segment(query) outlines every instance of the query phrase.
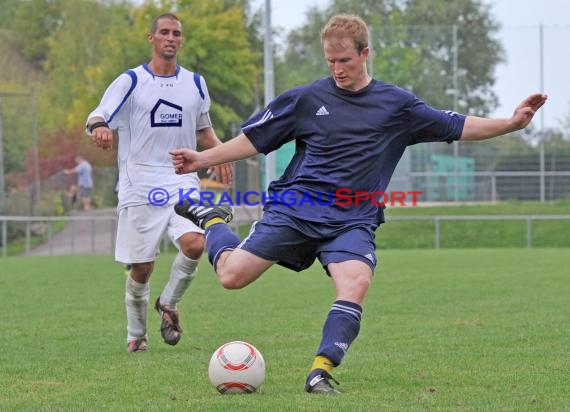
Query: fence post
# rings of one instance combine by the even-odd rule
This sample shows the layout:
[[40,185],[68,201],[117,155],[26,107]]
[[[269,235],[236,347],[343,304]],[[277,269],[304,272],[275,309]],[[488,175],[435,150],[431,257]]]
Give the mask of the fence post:
[[25,254],[28,255],[30,254],[31,246],[30,248],[31,240],[31,222],[28,220],[26,223],[25,243]]
[[95,248],[96,230],[95,219],[92,219],[91,222],[91,253],[94,254],[95,254]]
[[48,233],[49,251],[49,255],[52,256],[53,254],[53,244],[52,240],[53,234],[53,222],[50,220],[48,223]]
[[527,247],[530,248],[532,247],[532,217],[530,216],[528,216],[526,220],[527,222]]
[[113,254],[115,249],[116,233],[116,222],[115,220],[111,220],[110,222],[111,226],[110,235],[111,233],[110,245],[111,245],[110,249],[110,253]]
[[6,257],[7,255],[7,222],[8,221],[4,220],[2,222],[2,253],[3,257]]
[[71,223],[71,229],[70,240],[71,252],[73,256],[75,253],[75,220],[72,219],[70,223]]
[[435,216],[434,218],[435,228],[435,248],[438,249],[440,248],[440,220],[439,216]]

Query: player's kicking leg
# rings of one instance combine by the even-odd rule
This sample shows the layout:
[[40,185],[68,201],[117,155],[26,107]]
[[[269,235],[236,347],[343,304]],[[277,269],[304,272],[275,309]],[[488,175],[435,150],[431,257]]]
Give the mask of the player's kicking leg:
[[[255,281],[268,268],[276,262],[259,257],[255,254],[238,247],[241,242],[239,238],[226,223],[230,222],[233,216],[232,209],[229,205],[211,206],[192,205],[187,202],[180,206],[175,207],[176,213],[190,220],[205,230],[206,246],[209,260],[215,271],[222,286],[227,289],[240,289]],[[248,239],[250,240],[253,233],[253,228]]]

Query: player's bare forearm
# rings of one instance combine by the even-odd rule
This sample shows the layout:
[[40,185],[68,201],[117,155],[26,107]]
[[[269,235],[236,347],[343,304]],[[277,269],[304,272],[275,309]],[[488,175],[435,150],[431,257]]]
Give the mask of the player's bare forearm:
[[202,150],[209,149],[222,144],[222,143],[215,133],[214,129],[211,127],[207,127],[207,128],[197,131],[196,135],[197,147]]
[[509,133],[517,129],[514,128],[509,119],[491,119],[472,116],[467,116],[465,122],[461,138],[461,140],[483,140]]
[[532,95],[527,98],[517,106],[511,118],[505,119],[492,119],[473,116],[467,116],[465,122],[463,131],[461,136],[461,140],[482,140],[491,138],[513,132],[527,127],[530,122],[537,111],[547,101],[547,96],[543,94],[538,93]]
[[258,154],[256,149],[244,134],[241,134],[235,138],[215,147],[199,152],[188,149],[175,149],[170,152],[175,170],[179,174],[195,172],[201,169],[208,168],[226,163],[230,163],[237,160],[241,160]]
[[[223,184],[227,187],[231,186],[233,178],[233,163],[225,163],[208,168],[208,174],[213,173],[216,180]],[[210,127],[197,131],[197,146],[201,149],[209,149],[223,144],[222,143],[215,133],[214,129]]]
[[[107,126],[101,126],[101,124],[106,124],[106,121],[101,117],[96,116],[90,119],[88,123],[88,128],[91,132],[91,138],[94,145],[104,150],[111,149],[113,144],[113,131]],[[91,128],[95,125],[99,125],[100,126],[91,130]]]

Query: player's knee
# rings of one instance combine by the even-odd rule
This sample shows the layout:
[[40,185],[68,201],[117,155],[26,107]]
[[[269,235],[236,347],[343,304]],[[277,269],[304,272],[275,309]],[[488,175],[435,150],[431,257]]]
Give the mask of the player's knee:
[[218,278],[221,285],[226,289],[240,289],[246,286],[249,282],[244,281],[244,276],[231,268],[227,267],[220,267],[217,272]]
[[154,266],[154,262],[147,262],[143,263],[133,263],[131,268],[130,275],[132,279],[139,283],[147,283],[153,271]]
[[342,280],[343,282],[337,283],[337,287],[343,296],[345,295],[350,297],[356,301],[362,300],[366,294],[370,286],[371,282],[371,277],[367,275],[363,274],[358,274]]
[[371,277],[367,275],[362,275],[355,277],[355,278],[353,282],[353,288],[360,294],[365,295],[368,290],[370,286],[371,282]]
[[204,248],[204,236],[198,235],[186,240],[180,244],[181,250],[184,255],[191,259],[198,260],[201,256],[203,252]]
[[363,276],[359,276],[356,278],[355,285],[356,289],[360,290],[363,294],[367,292],[369,287],[370,287],[371,280],[370,276],[364,275]]

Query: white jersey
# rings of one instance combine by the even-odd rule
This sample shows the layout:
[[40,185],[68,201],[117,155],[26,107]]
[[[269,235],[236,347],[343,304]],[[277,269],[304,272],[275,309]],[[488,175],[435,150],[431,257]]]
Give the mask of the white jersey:
[[173,76],[155,76],[145,64],[121,74],[111,83],[105,92],[99,105],[88,117],[88,123],[92,117],[102,117],[109,124],[110,128],[118,130],[119,201],[118,209],[130,206],[154,203],[149,196],[162,194],[163,198],[169,197],[168,205],[178,202],[179,190],[199,189],[199,180],[196,173],[177,175],[174,171],[169,151],[175,148],[190,148],[196,150],[196,131],[209,126],[209,124],[201,124],[210,107],[210,100],[205,81],[202,77],[179,66]]

